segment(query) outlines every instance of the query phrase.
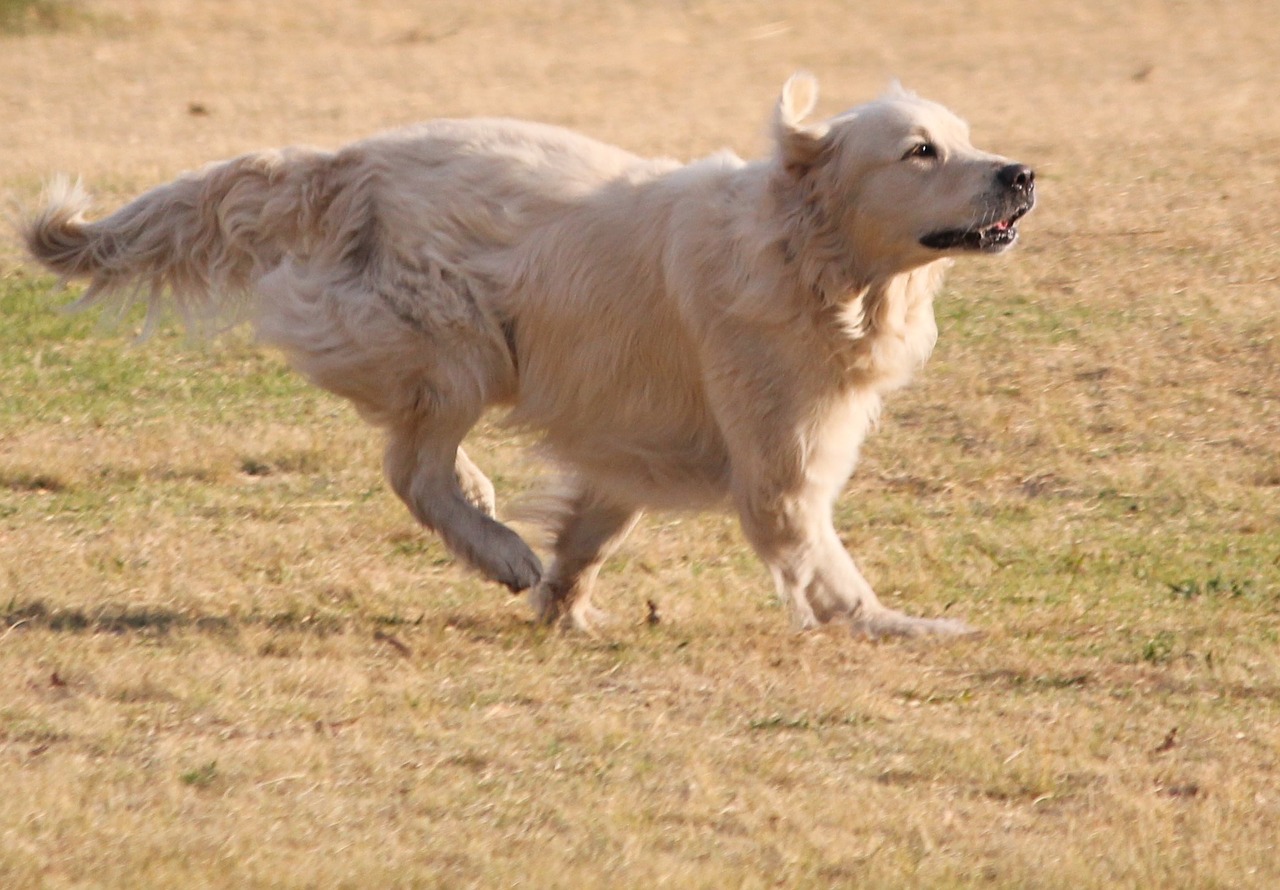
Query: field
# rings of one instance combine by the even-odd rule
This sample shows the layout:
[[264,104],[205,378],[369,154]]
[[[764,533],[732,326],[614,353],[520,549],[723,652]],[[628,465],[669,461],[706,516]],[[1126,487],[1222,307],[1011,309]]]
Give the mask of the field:
[[[866,642],[836,628],[797,635],[730,516],[650,515],[605,569],[597,601],[618,619],[599,639],[535,627],[523,602],[459,569],[382,484],[379,439],[343,402],[310,388],[242,331],[204,344],[169,326],[139,345],[134,316],[114,325],[57,310],[72,297],[24,261],[12,236],[0,241],[0,887],[762,886],[1269,887],[1280,885],[1280,118],[1280,19],[1272,2],[874,2],[407,2],[115,0],[23,3],[0,2],[0,203],[28,209],[51,173],[82,174],[105,209],[198,163],[273,144],[341,142],[424,117],[499,114],[554,121],[645,153],[691,158],[725,147],[758,156],[778,86],[795,69],[817,73],[827,114],[876,95],[893,77],[965,115],[978,144],[1036,166],[1041,200],[1010,256],[958,263],[937,306],[941,339],[914,386],[893,397],[838,510],[839,528],[884,601],[915,614],[960,616],[986,633],[957,643]],[[505,500],[536,487],[546,467],[494,418],[469,446]]]

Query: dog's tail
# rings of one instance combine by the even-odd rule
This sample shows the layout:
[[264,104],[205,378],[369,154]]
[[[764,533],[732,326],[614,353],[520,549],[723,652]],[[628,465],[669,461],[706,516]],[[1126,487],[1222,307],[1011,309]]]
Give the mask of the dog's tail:
[[[77,306],[91,306],[113,298],[126,306],[144,301],[151,312],[171,304],[189,325],[234,323],[245,316],[252,283],[279,264],[286,254],[305,255],[328,248],[344,253],[360,250],[361,236],[371,222],[366,208],[348,206],[330,214],[334,202],[368,202],[367,191],[353,188],[350,173],[333,153],[296,148],[250,154],[209,166],[147,192],[109,216],[90,223],[83,216],[91,201],[81,185],[64,178],[55,179],[46,190],[43,208],[21,224],[21,233],[33,258],[65,279],[87,277],[90,284]],[[326,221],[341,220],[336,229]]]

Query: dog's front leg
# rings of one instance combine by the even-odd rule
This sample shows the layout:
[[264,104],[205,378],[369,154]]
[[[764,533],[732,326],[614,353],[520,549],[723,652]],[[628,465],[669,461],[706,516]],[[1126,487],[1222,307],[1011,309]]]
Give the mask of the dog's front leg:
[[810,628],[829,621],[836,616],[875,612],[883,608],[872,590],[837,540],[830,524],[829,509],[824,509],[815,493],[780,489],[757,478],[734,494],[743,532],[771,572],[779,595],[800,628]]
[[839,539],[832,523],[829,494],[811,489],[780,490],[758,485],[737,492],[735,497],[744,532],[773,575],[779,596],[790,608],[798,627],[808,628],[837,619],[847,621],[855,632],[871,638],[890,636],[955,635],[971,633],[972,629],[956,620],[915,618],[883,606]]
[[860,445],[880,407],[876,393],[857,389],[840,394],[839,381],[802,346],[817,336],[811,331],[780,328],[766,338],[751,327],[725,323],[714,330],[707,347],[707,384],[730,466],[730,492],[745,534],[772,573],[779,594],[801,629],[836,620],[847,621],[856,632],[872,637],[967,633],[968,627],[957,621],[912,618],[883,606],[836,534],[831,511],[837,495],[852,472]]

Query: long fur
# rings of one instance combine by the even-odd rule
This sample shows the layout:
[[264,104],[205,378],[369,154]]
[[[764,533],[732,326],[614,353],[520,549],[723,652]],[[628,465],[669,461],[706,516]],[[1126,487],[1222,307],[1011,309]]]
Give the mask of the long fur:
[[[804,122],[816,99],[816,82],[799,76],[787,83],[774,115],[775,154],[749,164],[726,152],[688,165],[646,159],[558,128],[506,120],[439,121],[383,135],[331,152],[301,148],[245,155],[179,178],[93,223],[84,219],[88,198],[79,186],[57,181],[23,231],[31,255],[64,278],[88,277],[83,303],[143,300],[156,312],[172,306],[191,323],[215,327],[247,318],[312,381],[345,397],[387,434],[386,476],[410,510],[464,560],[514,591],[527,590],[539,616],[588,626],[598,617],[588,598],[599,564],[645,508],[700,508],[728,501],[802,627],[841,617],[868,634],[964,631],[960,622],[908,618],[881,605],[833,531],[830,510],[887,391],[903,384],[928,356],[936,335],[931,305],[949,259],[918,243],[927,232],[970,225],[988,211],[1000,158],[972,149],[962,124],[940,107],[900,92],[818,125]],[[543,514],[552,518],[554,560],[548,570],[517,534],[494,518],[494,488],[459,446],[468,429],[490,405],[508,405],[512,423],[538,431],[566,470],[566,482]],[[933,171],[898,157],[921,130],[948,152]]]

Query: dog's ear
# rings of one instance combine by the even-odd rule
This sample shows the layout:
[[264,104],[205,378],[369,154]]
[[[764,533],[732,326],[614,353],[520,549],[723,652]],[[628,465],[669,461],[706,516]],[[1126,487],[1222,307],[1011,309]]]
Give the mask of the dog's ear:
[[895,78],[889,82],[881,97],[885,99],[915,100],[919,98],[917,94],[903,86],[901,82]]
[[802,72],[794,75],[786,81],[776,107],[774,118],[774,134],[781,162],[788,171],[798,175],[808,171],[821,157],[826,148],[825,137],[829,129],[825,125],[803,124],[804,119],[813,109],[817,102],[818,88],[816,77],[808,73]]

